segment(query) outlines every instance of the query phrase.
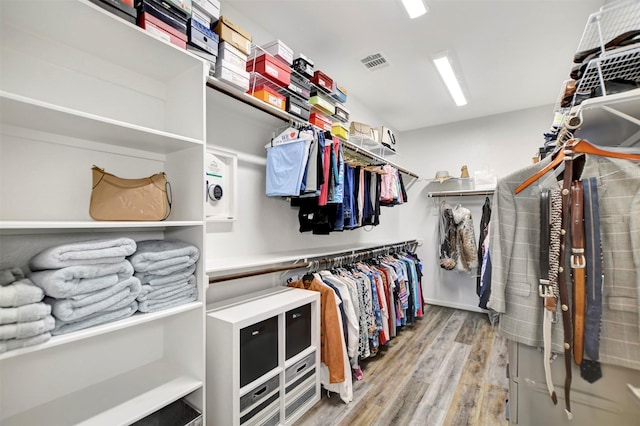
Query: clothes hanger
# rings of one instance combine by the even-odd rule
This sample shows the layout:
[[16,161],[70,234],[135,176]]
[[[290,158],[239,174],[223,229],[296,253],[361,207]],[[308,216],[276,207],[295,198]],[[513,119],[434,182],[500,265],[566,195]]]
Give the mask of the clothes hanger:
[[581,153],[607,157],[631,160],[634,161],[640,161],[640,155],[620,152],[603,150],[595,146],[583,139],[572,139],[567,142],[563,148],[553,159],[549,164],[526,180],[514,190],[516,194],[524,190],[552,169],[556,168],[559,165],[567,158],[576,153]]

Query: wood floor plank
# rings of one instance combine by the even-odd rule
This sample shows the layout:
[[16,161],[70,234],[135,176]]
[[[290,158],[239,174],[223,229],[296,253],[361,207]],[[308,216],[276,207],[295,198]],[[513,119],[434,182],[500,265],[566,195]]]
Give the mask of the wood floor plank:
[[463,325],[455,339],[456,342],[467,344],[471,344],[473,341],[476,334],[479,323],[475,315],[468,315]]
[[470,313],[470,317],[476,321],[476,333],[471,344],[470,349],[469,358],[463,368],[463,373],[460,379],[460,383],[471,385],[484,382],[487,374],[489,358],[493,344],[494,332],[486,316],[481,314],[474,313]]
[[506,388],[508,387],[508,380],[506,373],[508,362],[507,339],[497,335],[497,331],[496,329],[490,356],[488,363],[488,370],[486,378],[486,383]]
[[461,426],[466,425],[477,425],[476,421],[478,414],[476,409],[479,405],[481,400],[481,386],[478,384],[460,384],[457,388],[455,394],[451,403],[445,419],[444,424]]
[[482,410],[478,410],[479,415],[477,419],[477,426],[506,426],[510,423],[506,419],[506,404],[505,402],[508,398],[508,388],[506,388],[489,384],[484,384],[482,392],[482,399],[479,404],[484,407]]

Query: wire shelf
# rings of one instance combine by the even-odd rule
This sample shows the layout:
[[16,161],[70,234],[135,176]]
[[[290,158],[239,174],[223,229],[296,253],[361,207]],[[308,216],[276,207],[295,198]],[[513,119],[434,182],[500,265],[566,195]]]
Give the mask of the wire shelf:
[[590,15],[578,47],[577,52],[581,52],[592,49],[602,47],[619,35],[632,30],[636,30],[640,28],[640,0],[623,0],[602,7],[599,11]]
[[[603,86],[606,81],[617,79],[632,81],[640,81],[640,47],[634,47],[626,49],[618,49],[617,53],[594,59],[588,64],[576,90],[576,95],[582,95],[591,93],[591,90],[599,86]],[[607,94],[604,86],[602,94]]]

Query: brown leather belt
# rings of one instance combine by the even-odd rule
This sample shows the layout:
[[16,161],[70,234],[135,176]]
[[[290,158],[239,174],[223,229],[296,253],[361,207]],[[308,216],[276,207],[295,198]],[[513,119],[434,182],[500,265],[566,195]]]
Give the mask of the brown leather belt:
[[584,214],[583,202],[584,198],[583,185],[582,181],[574,181],[572,184],[571,197],[571,231],[572,247],[571,264],[573,279],[573,351],[574,361],[577,365],[581,365],[583,357],[585,316],[585,270],[586,263],[584,254],[585,250],[584,227],[583,212]]
[[572,417],[570,406],[570,392],[572,377],[571,352],[572,332],[572,319],[569,307],[569,299],[565,267],[567,258],[566,248],[567,238],[566,231],[570,223],[571,188],[573,171],[573,149],[565,147],[565,167],[563,180],[562,199],[562,225],[560,241],[560,249],[558,283],[563,323],[564,339],[565,381],[564,387],[565,399],[565,411],[570,420]]

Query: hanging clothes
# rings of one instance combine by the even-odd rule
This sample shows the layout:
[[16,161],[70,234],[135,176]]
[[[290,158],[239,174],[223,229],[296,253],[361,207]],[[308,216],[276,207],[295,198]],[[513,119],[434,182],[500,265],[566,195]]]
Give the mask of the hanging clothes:
[[[628,160],[585,154],[582,173],[573,179],[597,178],[597,192],[599,200],[600,230],[603,258],[603,283],[599,362],[640,370],[640,330],[638,292],[640,285],[640,231],[640,166]],[[539,283],[537,274],[539,259],[540,194],[543,189],[557,189],[559,185],[553,172],[547,174],[518,194],[514,193],[516,188],[551,162],[550,157],[499,180],[493,202],[490,232],[491,286],[491,294],[486,307],[500,313],[499,329],[501,335],[513,341],[536,347],[543,347],[541,304],[537,290]],[[552,325],[552,352],[564,353],[562,320]]]
[[482,214],[480,222],[480,232],[478,240],[478,256],[481,261],[478,266],[478,275],[476,281],[476,294],[480,296],[481,283],[483,274],[482,272],[485,261],[485,254],[486,246],[485,241],[488,234],[488,230],[491,214],[491,202],[488,196],[485,199],[482,210]]

